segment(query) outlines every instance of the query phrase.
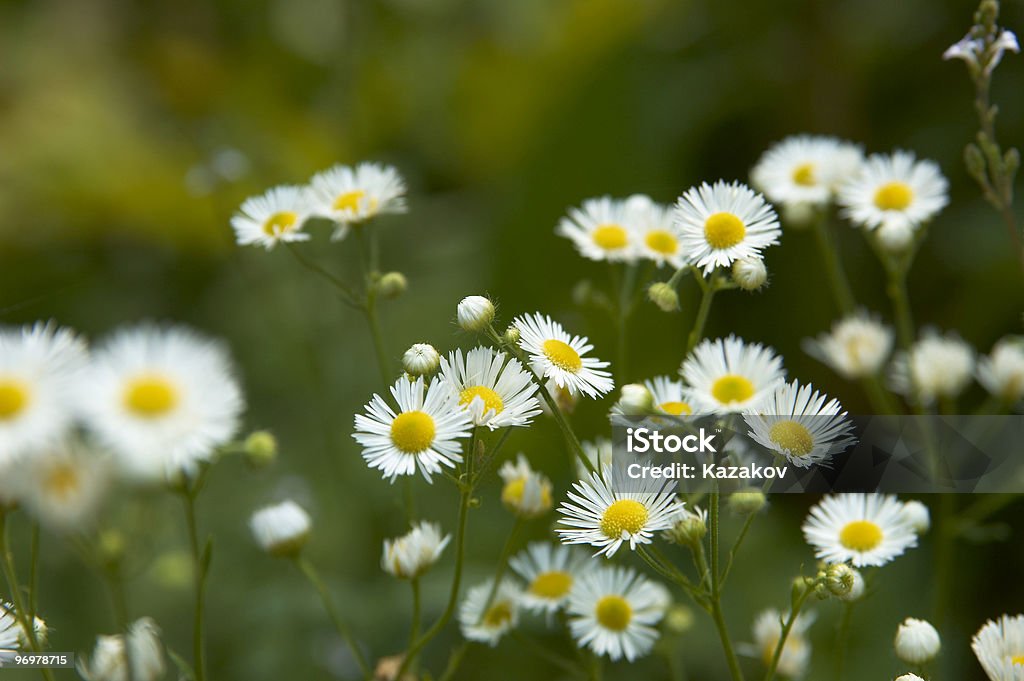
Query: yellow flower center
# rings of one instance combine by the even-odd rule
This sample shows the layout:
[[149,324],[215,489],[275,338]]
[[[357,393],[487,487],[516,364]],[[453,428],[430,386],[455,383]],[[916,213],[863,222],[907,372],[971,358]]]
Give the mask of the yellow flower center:
[[799,165],[794,168],[792,172],[792,179],[795,184],[807,187],[814,186],[817,184],[815,176],[815,164],[808,162]]
[[492,410],[496,413],[501,413],[503,410],[503,401],[499,395],[492,389],[485,386],[470,386],[461,391],[459,401],[460,405],[469,405],[474,399],[478,397],[482,399],[485,407],[485,411]]
[[692,408],[688,403],[679,401],[667,401],[658,405],[659,409],[667,414],[676,416],[681,415],[692,415]]
[[616,250],[624,248],[628,242],[628,236],[626,231],[622,226],[614,224],[603,224],[595,228],[591,235],[593,242],[599,247],[605,250]]
[[723,404],[728,404],[747,401],[754,395],[755,391],[753,383],[745,377],[735,374],[725,374],[716,380],[711,387],[711,394],[717,401]]
[[664,255],[672,255],[676,253],[678,249],[678,243],[674,235],[670,232],[666,230],[651,230],[645,236],[645,243],[651,250]]
[[1010,658],[1011,663],[1015,665],[1024,666],[1024,654],[1018,654],[1020,655],[1015,655]]
[[392,441],[396,448],[407,454],[417,454],[429,448],[433,443],[436,432],[435,422],[431,416],[419,410],[415,410],[399,414],[392,423],[390,433]]
[[[333,204],[333,208],[338,211],[343,211],[358,212],[360,205],[367,193],[363,190],[358,189],[342,193],[337,196]],[[372,210],[374,202],[370,201]]]
[[125,389],[123,399],[125,407],[139,417],[146,418],[157,418],[165,415],[176,407],[179,401],[178,392],[174,384],[166,378],[158,375],[147,375],[138,377],[130,381]]
[[644,505],[634,499],[621,499],[612,503],[604,512],[600,525],[600,529],[608,538],[619,539],[624,531],[631,535],[639,532],[644,526],[648,519],[648,510]]
[[866,520],[858,520],[848,523],[841,531],[839,537],[840,543],[849,550],[864,552],[872,550],[880,544],[883,538],[883,533],[880,527],[873,522]]
[[897,181],[893,181],[880,186],[876,191],[874,198],[874,202],[877,208],[884,210],[904,210],[909,206],[913,199],[913,191],[907,184]]
[[506,601],[502,601],[491,606],[484,615],[483,622],[488,628],[498,628],[503,626],[509,622],[512,618],[512,609],[510,604]]
[[50,496],[60,501],[65,500],[79,489],[80,483],[77,469],[71,465],[62,463],[50,468],[43,480],[43,488]]
[[606,595],[599,600],[595,608],[595,616],[600,626],[613,631],[622,631],[627,628],[632,618],[632,608],[626,599],[618,595]]
[[0,421],[11,420],[24,410],[30,401],[30,395],[26,386],[19,381],[11,379],[0,379]]
[[578,372],[582,367],[582,361],[580,355],[568,344],[562,341],[554,339],[549,339],[544,341],[542,348],[544,354],[552,364],[561,369],[574,373]]
[[529,592],[542,598],[553,599],[560,599],[569,593],[573,584],[573,578],[569,573],[562,571],[550,571],[538,574],[529,587]]
[[[525,478],[516,478],[505,484],[502,490],[501,498],[503,503],[507,506],[513,509],[519,509],[522,505],[527,479]],[[544,508],[550,508],[552,502],[550,489],[544,485],[540,485],[540,505]]]
[[296,213],[288,211],[282,211],[273,214],[263,223],[263,232],[268,236],[274,237],[289,231],[294,227],[297,221],[298,217]]
[[814,439],[807,428],[794,420],[784,420],[774,423],[769,432],[770,440],[792,455],[801,457],[810,454],[814,446]]
[[704,230],[706,241],[712,248],[719,249],[729,248],[741,242],[746,233],[745,225],[735,214],[725,212],[711,214],[705,221]]

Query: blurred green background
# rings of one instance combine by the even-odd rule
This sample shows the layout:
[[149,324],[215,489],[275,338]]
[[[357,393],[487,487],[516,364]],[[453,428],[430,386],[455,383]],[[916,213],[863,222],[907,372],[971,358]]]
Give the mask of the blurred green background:
[[[975,5],[971,1],[889,0],[671,2],[667,0],[255,0],[41,1],[3,0],[0,4],[0,324],[53,317],[96,338],[122,323],[146,319],[181,321],[229,339],[248,393],[248,426],[273,429],[283,452],[275,468],[254,473],[235,460],[218,464],[201,502],[201,524],[216,537],[209,597],[210,662],[213,679],[350,678],[354,668],[306,585],[291,567],[258,554],[245,525],[254,507],[291,494],[310,509],[317,525],[310,549],[373,657],[400,652],[407,636],[408,592],[378,570],[380,539],[405,532],[399,491],[365,468],[350,437],[352,416],[380,386],[363,322],[285,252],[236,248],[227,220],[241,200],[273,184],[301,182],[332,163],[375,159],[395,164],[410,182],[410,214],[381,220],[384,267],[406,273],[411,289],[383,313],[389,347],[396,357],[410,342],[429,341],[444,351],[473,343],[452,324],[459,298],[485,292],[497,297],[503,319],[541,309],[594,341],[602,358],[614,355],[609,321],[572,305],[572,288],[585,277],[603,286],[607,269],[583,260],[552,229],[567,207],[593,195],[644,192],[666,203],[701,180],[742,179],[767,145],[797,131],[834,134],[863,143],[869,152],[908,148],[937,161],[951,181],[953,203],[934,224],[909,283],[918,322],[953,328],[984,352],[1001,335],[1020,332],[1024,293],[1006,233],[963,170],[960,152],[976,128],[964,64],[941,61],[942,50],[965,34]],[[809,234],[791,231],[766,256],[772,284],[764,293],[720,295],[707,333],[734,333],[776,346],[792,375],[819,384],[855,413],[867,408],[859,391],[801,353],[800,339],[826,329],[835,315]],[[969,546],[958,554],[955,627],[946,630],[943,678],[983,678],[969,654],[968,638],[987,617],[1024,610],[1019,506],[998,517],[1018,531],[1009,542]],[[157,618],[172,648],[189,650],[190,620],[180,510],[169,499],[142,513],[120,514],[139,550],[130,586],[130,612]],[[752,616],[764,606],[786,607],[790,577],[813,560],[798,531],[811,499],[778,499],[755,527],[726,598],[734,639],[749,640]],[[904,671],[889,649],[899,620],[930,614],[931,539],[881,572],[877,594],[857,610],[848,678],[890,678]],[[46,537],[41,607],[51,625],[54,650],[90,651],[94,634],[113,630],[103,586],[57,538]],[[676,371],[695,305],[695,289],[686,282],[681,315],[668,317],[646,304],[632,322],[632,380]],[[492,478],[471,521],[468,584],[488,576],[511,524]],[[556,673],[508,640],[495,652],[474,645],[459,678],[509,680]],[[859,301],[888,317],[882,272],[856,230],[843,228],[840,246]],[[1024,59],[1010,55],[997,71],[993,97],[1001,105],[999,132],[1004,143],[1024,143]],[[556,427],[545,420],[509,442],[555,479],[560,498],[571,475]],[[709,620],[699,614],[680,644],[690,678],[722,679],[726,673]],[[810,678],[829,679],[837,607],[824,603],[812,632],[816,652]],[[421,513],[453,528],[457,501],[449,484],[417,482]],[[330,244],[324,230],[305,251],[336,272],[357,276],[353,242]],[[443,607],[451,566],[451,550],[426,581],[428,618]],[[583,405],[574,418],[584,439],[604,433],[606,402]],[[653,656],[633,668],[615,664],[611,678],[666,678],[665,661]],[[428,651],[425,663],[437,671],[460,636],[453,625]],[[1004,6],[1003,24],[1024,30],[1022,4]],[[550,525],[540,520],[530,530],[539,537]]]

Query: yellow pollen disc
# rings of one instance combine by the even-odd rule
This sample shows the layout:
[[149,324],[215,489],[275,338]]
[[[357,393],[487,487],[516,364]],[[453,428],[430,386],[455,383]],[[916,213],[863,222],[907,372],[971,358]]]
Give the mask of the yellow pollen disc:
[[459,401],[460,405],[469,405],[477,396],[483,400],[485,407],[485,411],[492,410],[496,413],[501,413],[503,410],[503,401],[499,395],[492,389],[485,386],[472,386],[461,391]]
[[558,599],[563,597],[569,593],[573,584],[573,578],[569,573],[561,571],[550,571],[541,573],[534,579],[529,588],[529,592],[539,597],[551,599]]
[[1024,653],[1019,655],[1015,655],[1011,657],[1011,663],[1015,665],[1019,665],[1024,666]]
[[496,628],[503,626],[512,619],[512,610],[510,604],[506,602],[500,602],[495,604],[488,610],[484,616],[483,621],[487,627]]
[[599,226],[593,230],[591,237],[594,243],[599,247],[605,250],[615,250],[624,248],[628,242],[628,236],[626,231],[623,227],[613,224],[606,224]]
[[178,392],[175,386],[166,378],[155,375],[138,377],[130,381],[125,389],[123,399],[125,407],[137,416],[145,418],[156,418],[165,415],[176,407],[178,400]]
[[734,214],[725,212],[711,214],[705,221],[704,230],[706,241],[714,249],[725,249],[734,246],[742,241],[746,233],[746,228],[743,222]]
[[786,451],[793,455],[802,457],[810,454],[814,446],[814,439],[807,428],[794,420],[783,420],[775,423],[768,432],[770,440]]
[[366,195],[366,192],[362,190],[353,190],[341,194],[337,196],[333,204],[334,209],[340,211],[346,211],[357,212],[363,199]]
[[754,395],[755,391],[753,383],[745,377],[735,374],[725,374],[719,378],[712,384],[711,391],[712,396],[719,402],[723,404],[728,404],[747,401]]
[[43,486],[46,492],[51,496],[59,500],[65,500],[79,488],[80,483],[77,471],[73,466],[67,465],[59,465],[48,471],[43,481]]
[[839,537],[840,542],[846,549],[863,552],[872,550],[880,544],[883,538],[883,534],[881,528],[873,522],[865,520],[859,520],[848,523],[841,531]]
[[794,168],[792,174],[792,179],[795,184],[807,187],[814,186],[817,184],[815,176],[815,167],[813,163],[803,163]]
[[676,416],[683,415],[692,415],[692,408],[688,403],[679,401],[667,401],[658,405],[658,408],[668,414]]
[[291,230],[296,224],[298,217],[296,213],[288,211],[282,211],[272,215],[263,223],[263,232],[268,236],[277,236]]
[[582,367],[582,361],[580,355],[568,344],[562,341],[554,339],[549,339],[544,341],[542,348],[544,354],[552,364],[561,369],[574,373],[578,372]]
[[676,253],[678,249],[678,243],[675,237],[671,232],[664,230],[652,230],[647,233],[645,237],[645,243],[651,250],[664,255],[672,255]]
[[632,499],[621,499],[612,503],[604,512],[600,525],[600,529],[608,538],[617,539],[621,537],[624,530],[631,535],[640,532],[648,520],[648,510],[643,504]]
[[613,631],[622,631],[627,628],[632,618],[632,608],[626,599],[618,595],[606,595],[599,600],[595,608],[595,616],[600,626]]
[[880,186],[876,191],[874,198],[874,202],[877,208],[884,210],[904,210],[909,206],[913,199],[913,190],[906,184],[902,182],[894,181]]
[[435,422],[431,416],[421,411],[416,410],[399,414],[392,423],[390,431],[391,439],[396,448],[407,454],[417,454],[429,448],[433,443],[436,432]]
[[18,415],[28,404],[30,400],[28,388],[18,381],[0,379],[0,421],[12,419]]

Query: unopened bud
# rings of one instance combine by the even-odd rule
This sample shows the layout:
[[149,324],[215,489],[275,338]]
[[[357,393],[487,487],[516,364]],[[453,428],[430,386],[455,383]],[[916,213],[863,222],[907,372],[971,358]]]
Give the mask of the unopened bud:
[[245,455],[248,462],[257,467],[263,467],[272,463],[276,458],[278,451],[278,444],[274,435],[268,431],[261,430],[252,432],[246,439],[243,446]]
[[825,584],[830,592],[834,595],[840,597],[846,596],[852,591],[855,580],[855,572],[850,566],[844,563],[841,563],[829,566],[826,572]]
[[679,310],[679,302],[678,295],[673,287],[665,282],[657,282],[648,287],[648,298],[664,312],[673,312]]
[[494,304],[487,298],[483,296],[468,296],[461,301],[457,308],[457,321],[462,329],[472,332],[479,332],[485,330],[493,321],[495,314]]
[[432,345],[425,343],[415,343],[403,354],[402,363],[404,369],[411,377],[427,376],[436,372],[440,364],[440,356],[438,352]]
[[762,259],[750,257],[748,258],[740,258],[733,263],[732,270],[733,279],[741,289],[748,291],[755,291],[762,287],[767,281],[767,272]]
[[386,299],[393,299],[398,297],[406,291],[407,287],[407,279],[401,272],[393,271],[384,274],[379,280],[377,284],[377,289],[380,296]]
[[643,415],[651,413],[654,407],[654,400],[653,396],[648,388],[642,384],[635,383],[623,385],[620,391],[621,396],[617,404],[624,414],[629,415]]
[[759,490],[753,489],[751,490],[743,490],[732,493],[728,498],[727,502],[730,510],[738,515],[751,515],[756,513],[763,509],[766,504],[766,496]]
[[806,202],[797,202],[795,203],[788,203],[783,206],[782,215],[782,223],[785,228],[794,229],[806,229],[813,223],[816,218],[816,210],[814,206]]
[[503,335],[503,340],[507,343],[511,345],[517,344],[520,340],[521,334],[520,330],[514,325],[510,325],[505,331]]
[[906,251],[913,239],[913,229],[906,221],[894,221],[883,224],[876,231],[876,236],[879,244],[887,253],[897,254]]
[[667,532],[667,538],[672,542],[695,549],[699,546],[707,532],[706,514],[696,507],[693,511],[685,510],[682,516]]

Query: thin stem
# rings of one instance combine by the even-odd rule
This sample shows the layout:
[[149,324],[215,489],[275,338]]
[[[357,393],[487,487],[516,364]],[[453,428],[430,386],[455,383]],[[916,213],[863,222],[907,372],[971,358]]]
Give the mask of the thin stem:
[[[116,627],[126,641],[129,634],[129,625],[130,619],[128,613],[127,598],[123,574],[119,563],[107,566],[105,571],[110,592],[112,608]],[[132,646],[124,645],[124,652],[128,681],[134,681],[135,671]]]
[[[34,653],[39,653],[41,649],[35,627],[35,619],[29,619],[26,610],[21,587],[18,579],[15,565],[9,544],[7,518],[7,511],[0,506],[0,555],[0,561],[11,595],[14,607],[14,616],[26,637],[30,650]],[[46,668],[40,668],[41,675],[47,681],[53,681],[53,675],[51,670]]]
[[468,649],[468,643],[464,641],[452,651],[445,669],[441,676],[439,677],[439,681],[449,681],[453,678],[465,655]]
[[496,595],[501,581],[507,568],[519,531],[523,525],[523,521],[521,517],[517,516],[515,522],[506,540],[501,553],[493,582],[484,606],[481,612],[478,624],[482,622],[491,606]]
[[555,652],[550,650],[528,636],[517,630],[513,629],[510,633],[512,638],[529,649],[535,655],[558,667],[567,673],[575,675],[579,674],[579,670],[575,661],[562,656]]
[[378,294],[372,285],[367,292],[366,304],[363,308],[372,337],[379,370],[383,384],[391,383],[393,376],[391,369],[389,356],[380,326],[376,303]]
[[285,245],[302,266],[326,280],[337,289],[344,302],[354,308],[361,308],[362,306],[349,286],[339,278],[327,270],[303,255],[299,249],[292,244],[286,242]]
[[703,336],[704,329],[708,318],[714,296],[718,289],[718,282],[717,278],[712,280],[710,284],[704,285],[703,279],[695,276],[702,284],[702,295],[693,327],[688,338],[686,353],[687,354],[693,350]]
[[893,262],[887,258],[885,264],[888,279],[887,292],[893,308],[899,342],[901,347],[908,349],[912,346],[914,339],[914,326],[907,286],[907,272],[909,268],[906,262]]
[[811,589],[806,589],[794,603],[788,617],[782,624],[781,632],[763,681],[772,681],[775,675],[784,647],[801,609],[806,600],[811,593]]
[[38,587],[39,567],[40,545],[41,541],[40,534],[40,527],[37,522],[32,521],[30,529],[30,554],[29,591],[28,616],[33,623],[38,613]]
[[851,314],[855,307],[855,301],[849,281],[841,265],[828,221],[828,210],[822,210],[814,225],[814,230],[820,256],[821,256],[834,300],[841,313],[845,316]]
[[410,632],[409,645],[411,647],[418,637],[420,632],[421,612],[421,593],[419,579],[414,577],[410,582],[413,602],[412,605],[412,612]]
[[730,573],[736,556],[753,522],[758,513],[750,513],[746,519],[730,551],[719,585],[723,587]]
[[845,667],[847,647],[854,603],[850,602],[845,602],[837,631],[836,648],[836,658],[835,681],[843,681],[845,673]]
[[710,535],[711,550],[710,555],[710,596],[711,614],[716,626],[730,672],[733,681],[743,681],[743,674],[730,637],[721,606],[721,582],[719,568],[720,499],[720,493],[716,489],[710,493],[709,503]]
[[370,680],[374,675],[363,653],[352,636],[347,626],[336,609],[329,590],[312,563],[300,555],[294,559],[296,564],[317,592],[328,615],[334,627],[349,648],[360,669],[364,679]]
[[183,492],[186,522],[193,567],[194,603],[193,634],[193,665],[196,676],[195,681],[204,681],[206,676],[205,639],[204,635],[205,585],[210,556],[208,549],[205,553],[200,544],[196,515],[195,502],[199,487],[198,483],[196,486]]

